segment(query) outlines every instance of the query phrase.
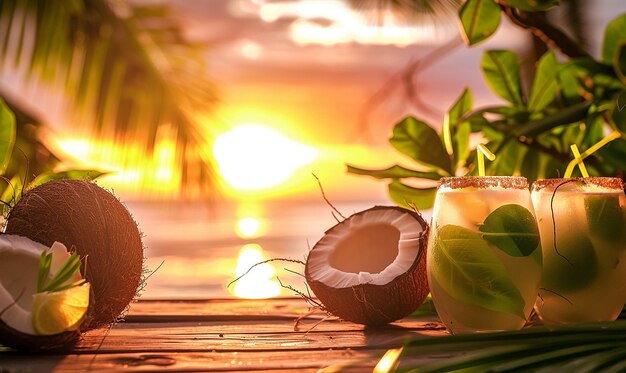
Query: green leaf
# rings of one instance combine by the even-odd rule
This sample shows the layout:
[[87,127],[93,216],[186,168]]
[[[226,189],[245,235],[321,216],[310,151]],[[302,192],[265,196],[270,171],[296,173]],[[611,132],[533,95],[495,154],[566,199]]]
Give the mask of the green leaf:
[[16,125],[15,116],[2,99],[0,97],[0,174],[4,174],[10,161],[16,137]]
[[511,6],[517,8],[521,10],[534,12],[537,11],[544,11],[552,8],[559,5],[559,0],[506,0],[506,3]]
[[8,213],[9,209],[9,205],[13,206],[21,197],[22,189],[23,186],[21,176],[17,175],[10,180],[1,195],[0,198],[4,203],[2,205],[2,213]]
[[516,126],[513,131],[516,137],[521,136],[534,136],[546,132],[562,125],[574,123],[585,120],[592,102],[580,102],[580,103],[572,105],[553,114],[537,120],[529,122],[523,125]]
[[[512,175],[516,173],[522,160],[524,149],[523,145],[517,142],[510,141],[497,152],[497,156],[494,162],[488,162],[486,166],[490,175]],[[488,143],[489,149],[496,149],[496,146],[490,147]]]
[[33,188],[40,185],[52,180],[67,179],[94,180],[102,176],[107,174],[107,172],[97,171],[99,170],[81,169],[73,169],[60,172],[49,172],[43,173],[39,175],[29,184],[28,188]]
[[437,189],[436,187],[428,188],[415,188],[394,180],[388,186],[390,196],[395,203],[406,208],[411,209],[412,205],[421,210],[432,208],[434,202]]
[[575,68],[566,64],[558,70],[557,78],[561,89],[561,94],[565,99],[567,103],[573,103],[581,101],[583,98],[582,94],[581,96],[582,86],[580,82],[577,78],[575,72]]
[[535,76],[530,93],[528,105],[528,110],[535,112],[541,111],[553,101],[558,89],[558,82],[556,78],[558,67],[558,62],[556,59],[554,52],[550,51],[543,55],[538,64]]
[[[86,282],[82,280],[74,282],[69,282],[75,275],[79,273],[81,265],[81,259],[75,251],[63,264],[56,274],[52,278],[47,281],[43,280],[44,286],[37,291],[42,292],[48,291],[51,292],[61,291],[76,286],[80,286]],[[40,273],[45,272],[45,268],[40,268]],[[50,263],[52,259],[51,254],[49,259]],[[50,268],[48,263],[48,273]],[[40,265],[44,261],[40,261]],[[44,279],[48,279],[45,275]]]
[[455,167],[462,167],[465,163],[470,154],[469,143],[469,139],[471,131],[471,125],[469,121],[463,121],[463,116],[471,110],[472,104],[472,95],[470,89],[466,88],[460,97],[450,109],[445,118],[446,124],[450,132],[450,139],[455,162]]
[[393,135],[390,142],[396,149],[405,154],[424,166],[434,170],[439,169],[450,175],[452,174],[451,164],[450,159],[436,131],[424,122],[412,117],[407,117],[394,126]]
[[543,267],[541,283],[542,287],[561,294],[565,292],[570,292],[580,290],[585,288],[595,281],[599,274],[598,258],[593,245],[586,232],[580,232],[580,229],[568,227],[561,227],[557,225],[557,248],[549,247],[545,250],[553,250],[550,253],[546,252],[543,257]]
[[613,61],[613,66],[616,73],[622,82],[626,83],[626,40],[621,41],[615,54]]
[[[626,228],[624,224],[624,217],[622,209],[620,206],[619,195],[606,193],[607,194],[589,194],[585,196],[585,206],[590,234],[611,243],[622,242]],[[626,249],[626,247],[620,247],[620,249]]]
[[49,275],[50,270],[52,261],[52,253],[42,252],[39,262],[38,269],[37,292],[42,292],[44,288]]
[[611,114],[611,120],[615,125],[622,133],[626,133],[626,91],[623,91],[615,95],[615,106]]
[[540,243],[538,227],[535,218],[529,210],[517,204],[507,204],[499,207],[489,214],[489,215],[478,229],[483,233],[482,237],[503,251],[512,256],[519,257],[529,256],[538,248]]
[[618,17],[609,23],[605,30],[602,51],[603,62],[607,64],[612,64],[617,53],[619,45],[626,40],[626,14],[623,14]]
[[478,232],[474,232],[464,227],[453,225],[445,225],[437,230],[430,263],[432,275],[443,289],[452,297],[460,301],[495,311],[510,313],[525,319],[524,311],[525,303],[518,289],[512,281],[505,267]]
[[520,69],[517,56],[514,52],[503,50],[492,50],[484,53],[481,63],[481,67],[486,80],[491,89],[500,96],[514,105],[520,107],[524,106],[522,95],[520,80]]
[[528,150],[525,155],[522,163],[520,172],[522,176],[527,177],[529,184],[536,180],[540,178],[541,170],[541,153],[537,151]]
[[462,26],[463,35],[465,40],[468,45],[474,45],[483,41],[490,37],[497,29],[501,20],[501,10],[498,4],[493,0],[468,0],[462,7],[459,14]]
[[370,176],[379,179],[384,179],[389,178],[393,179],[408,178],[418,178],[425,179],[438,180],[442,177],[438,173],[413,170],[397,165],[385,169],[377,170],[365,169],[349,165],[347,165],[347,172],[360,175]]

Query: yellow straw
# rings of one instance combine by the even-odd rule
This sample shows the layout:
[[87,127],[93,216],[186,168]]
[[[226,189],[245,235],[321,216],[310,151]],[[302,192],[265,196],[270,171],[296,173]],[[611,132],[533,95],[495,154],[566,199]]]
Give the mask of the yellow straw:
[[478,144],[477,150],[478,148],[477,156],[478,166],[479,176],[485,176],[485,172],[484,157],[486,157],[491,161],[495,160],[496,156],[488,149],[482,144]]
[[621,137],[621,133],[617,131],[613,131],[613,132],[589,148],[581,154],[579,159],[575,157],[568,165],[565,172],[564,177],[567,178],[571,177],[574,169],[578,164],[582,164],[582,160],[583,160],[609,142],[616,139]]
[[385,373],[393,371],[398,364],[398,359],[402,353],[403,347],[395,349],[391,349],[387,351],[374,368],[373,373]]
[[589,175],[587,171],[576,144],[572,144],[571,146],[571,150],[574,156],[574,159],[577,163],[583,177],[589,177]]
[[446,114],[443,125],[444,143],[446,149],[449,155],[453,154],[452,138],[451,136],[450,125],[449,123],[450,119],[448,114]]

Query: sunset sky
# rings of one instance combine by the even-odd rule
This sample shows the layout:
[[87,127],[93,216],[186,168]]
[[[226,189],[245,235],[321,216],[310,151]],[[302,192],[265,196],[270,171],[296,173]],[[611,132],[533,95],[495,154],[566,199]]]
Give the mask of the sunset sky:
[[[212,139],[241,125],[255,125],[275,130],[290,144],[299,144],[315,152],[303,151],[300,163],[284,166],[294,173],[273,187],[237,188],[223,180],[225,194],[238,198],[318,198],[318,186],[311,172],[320,177],[329,194],[342,199],[385,199],[385,184],[368,178],[345,174],[345,163],[374,168],[386,167],[397,161],[411,167],[411,162],[398,155],[387,143],[393,124],[408,113],[427,120],[438,129],[441,125],[444,111],[467,86],[472,88],[476,107],[498,100],[486,89],[478,66],[484,49],[513,49],[523,54],[528,48],[528,35],[505,22],[494,37],[478,47],[471,48],[461,45],[427,69],[418,71],[414,86],[429,111],[419,110],[406,99],[400,73],[407,65],[459,37],[455,18],[439,18],[437,27],[432,26],[433,20],[426,19],[419,25],[396,24],[378,29],[374,17],[366,12],[355,12],[338,0],[309,0],[270,2],[262,0],[169,1],[173,12],[180,21],[190,39],[206,46],[207,73],[215,82],[221,101],[213,115],[201,119]],[[598,54],[604,25],[615,15],[626,11],[626,2],[619,0],[596,0],[586,13],[592,53]],[[271,148],[277,161],[267,161],[280,168],[280,159],[294,157],[293,147],[266,143],[233,149],[229,157],[240,154],[242,164]],[[35,93],[21,89],[18,76],[5,73],[0,79],[1,87],[31,102],[55,102],[49,93],[40,101]],[[63,122],[63,112],[41,110],[45,119],[61,138],[73,130]],[[390,81],[395,82],[384,96],[375,96]],[[365,111],[369,126],[362,126]],[[254,166],[260,175],[267,174],[258,166]],[[73,144],[72,153],[84,145]],[[113,184],[123,194],[125,187]]]

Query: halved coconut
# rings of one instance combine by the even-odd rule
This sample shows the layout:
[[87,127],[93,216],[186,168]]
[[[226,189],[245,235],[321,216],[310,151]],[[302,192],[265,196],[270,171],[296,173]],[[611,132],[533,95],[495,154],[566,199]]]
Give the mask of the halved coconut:
[[0,344],[24,350],[53,350],[63,348],[78,340],[80,334],[78,330],[65,331],[52,335],[41,335],[35,330],[32,311],[33,301],[37,292],[37,285],[40,255],[45,251],[52,251],[52,262],[49,277],[53,277],[61,267],[63,263],[69,256],[64,245],[56,243],[50,248],[22,236],[2,234],[0,238]]
[[28,191],[10,211],[6,224],[6,233],[24,236],[47,246],[57,241],[74,250],[79,254],[83,262],[81,273],[92,286],[94,307],[91,319],[83,326],[88,330],[106,326],[116,321],[134,299],[143,280],[143,271],[144,251],[141,234],[136,223],[124,204],[111,193],[92,182],[81,180],[69,180],[64,179],[49,181]]
[[345,320],[367,325],[379,325],[400,319],[414,312],[423,302],[429,292],[426,270],[426,251],[428,235],[428,225],[418,213],[398,207],[377,206],[370,209],[354,214],[327,231],[323,238],[311,249],[306,263],[305,274],[308,283],[327,311]]

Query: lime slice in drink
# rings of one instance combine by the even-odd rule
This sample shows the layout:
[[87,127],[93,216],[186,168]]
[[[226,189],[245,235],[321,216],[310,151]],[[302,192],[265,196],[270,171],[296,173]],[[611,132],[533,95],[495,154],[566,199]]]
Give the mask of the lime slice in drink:
[[33,327],[39,335],[52,335],[74,330],[77,330],[86,314],[89,304],[90,286],[88,282],[83,285],[56,292],[44,292],[35,294],[33,299],[32,314]]

